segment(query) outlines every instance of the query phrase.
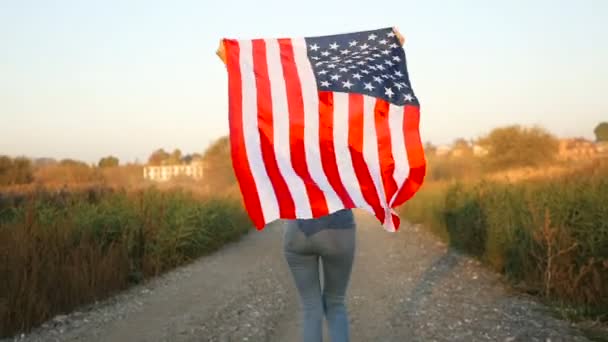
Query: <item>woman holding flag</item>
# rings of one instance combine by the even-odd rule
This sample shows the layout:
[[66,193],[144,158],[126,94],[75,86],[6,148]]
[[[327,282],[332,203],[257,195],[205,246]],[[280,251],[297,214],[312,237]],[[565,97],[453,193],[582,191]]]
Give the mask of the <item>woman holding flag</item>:
[[[350,341],[349,319],[345,302],[355,255],[356,225],[352,208],[365,208],[376,216],[388,231],[397,231],[400,221],[392,208],[410,198],[422,184],[425,170],[425,162],[418,131],[418,105],[408,78],[402,46],[404,39],[394,27],[377,30],[330,36],[289,39],[222,40],[217,53],[228,67],[231,99],[231,141],[233,163],[249,215],[259,230],[274,219],[285,219],[283,252],[298,291],[301,309],[301,337],[304,342],[322,341],[323,320],[327,319],[331,342]],[[309,122],[308,128],[303,127],[302,122]]]

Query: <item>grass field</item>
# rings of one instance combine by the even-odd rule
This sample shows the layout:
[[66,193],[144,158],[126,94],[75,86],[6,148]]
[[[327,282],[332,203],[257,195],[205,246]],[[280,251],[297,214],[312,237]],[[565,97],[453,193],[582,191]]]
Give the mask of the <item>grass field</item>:
[[68,312],[79,306],[104,298],[133,284],[166,271],[217,249],[249,231],[250,222],[238,199],[234,196],[204,197],[188,191],[177,189],[162,191],[153,187],[142,190],[132,191],[96,187],[65,192],[39,190],[0,196],[0,336],[9,336],[17,332],[25,332],[57,314]]
[[424,225],[454,248],[479,258],[494,269],[504,274],[506,278],[519,288],[539,296],[560,308],[562,313],[568,316],[608,320],[608,164],[604,162],[590,165],[568,173],[562,172],[549,177],[535,177],[514,182],[505,181],[498,177],[481,178],[475,181],[430,182],[424,185],[419,194],[399,210],[406,220]]

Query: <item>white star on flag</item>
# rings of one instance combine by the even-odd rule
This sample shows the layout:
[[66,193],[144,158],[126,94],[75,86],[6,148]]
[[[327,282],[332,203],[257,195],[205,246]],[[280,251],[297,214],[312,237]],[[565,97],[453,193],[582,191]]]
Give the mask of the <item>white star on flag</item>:
[[394,94],[394,93],[390,87],[389,88],[385,88],[385,93],[389,98],[393,96]]

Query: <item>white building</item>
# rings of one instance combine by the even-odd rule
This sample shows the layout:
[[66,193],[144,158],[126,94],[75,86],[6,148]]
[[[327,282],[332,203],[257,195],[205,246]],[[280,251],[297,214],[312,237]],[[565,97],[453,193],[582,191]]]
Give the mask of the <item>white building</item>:
[[197,180],[203,179],[203,163],[199,161],[188,164],[162,165],[156,166],[148,165],[144,167],[143,172],[144,179],[161,182],[166,181],[178,176],[187,176]]

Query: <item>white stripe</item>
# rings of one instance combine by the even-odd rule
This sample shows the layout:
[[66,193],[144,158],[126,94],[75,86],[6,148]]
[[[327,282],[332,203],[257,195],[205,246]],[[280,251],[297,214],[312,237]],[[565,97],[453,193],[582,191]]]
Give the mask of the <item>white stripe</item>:
[[248,40],[239,41],[240,53],[240,63],[242,86],[242,112],[243,130],[245,137],[245,148],[250,167],[258,193],[265,221],[267,223],[279,218],[279,211],[278,202],[271,182],[266,171],[262,156],[258,126],[256,86],[254,71],[252,51],[252,43]]
[[286,87],[283,75],[279,45],[277,39],[267,39],[266,41],[267,60],[270,83],[273,113],[274,137],[274,149],[279,170],[286,182],[294,200],[296,213],[299,218],[307,218],[312,217],[310,203],[303,180],[296,173],[291,162],[289,112]]
[[364,95],[363,97],[364,101],[363,110],[364,119],[363,126],[363,155],[377,192],[380,202],[383,207],[386,207],[386,198],[380,170],[380,164],[378,152],[378,144],[376,131],[374,114],[376,99],[372,97]]
[[361,190],[354,168],[348,143],[349,111],[349,94],[336,92],[333,96],[334,110],[333,117],[334,121],[333,126],[333,140],[336,159],[338,171],[343,184],[346,190],[353,201],[356,207],[365,209],[373,214],[374,213],[371,207],[366,201],[363,196]]
[[[406,180],[409,173],[409,165],[408,158],[403,131],[404,117],[404,108],[402,107],[391,104],[389,111],[389,125],[391,140],[392,153],[395,164],[394,176],[398,189],[400,189]],[[392,197],[391,204],[398,192],[398,190]]]
[[297,39],[292,39],[292,44],[294,52],[294,57],[300,79],[304,110],[304,141],[306,161],[309,172],[313,180],[319,187],[324,194],[326,199],[328,208],[330,213],[345,208],[339,197],[329,182],[322,166],[319,141],[319,106],[318,91],[316,82],[312,67],[307,56],[307,49],[305,40],[301,38]]

